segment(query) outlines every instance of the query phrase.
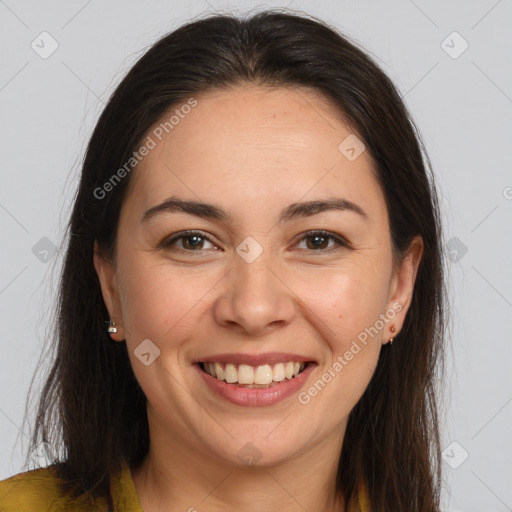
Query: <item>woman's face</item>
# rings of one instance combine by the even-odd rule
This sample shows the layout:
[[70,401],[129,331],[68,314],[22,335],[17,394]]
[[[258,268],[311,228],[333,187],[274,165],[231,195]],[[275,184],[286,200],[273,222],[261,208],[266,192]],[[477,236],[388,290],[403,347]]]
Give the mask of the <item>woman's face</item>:
[[[394,269],[387,211],[383,194],[373,172],[371,159],[349,127],[317,93],[307,89],[271,89],[246,84],[231,91],[215,91],[196,97],[197,106],[180,110],[179,122],[149,134],[156,143],[134,172],[120,215],[115,266],[96,254],[95,261],[109,313],[119,328],[116,340],[125,340],[134,373],[148,399],[148,416],[152,438],[200,452],[203,457],[239,465],[247,463],[276,464],[320,449],[340,449],[348,415],[364,392],[374,372],[382,345],[393,336],[391,326],[400,331],[409,302],[422,247],[420,238],[400,268]],[[197,203],[181,211],[171,200]],[[304,372],[286,380],[287,372],[300,370],[303,365],[287,363],[305,363]],[[206,374],[200,363],[210,363],[217,376]],[[258,387],[238,386],[238,381],[260,383]]]

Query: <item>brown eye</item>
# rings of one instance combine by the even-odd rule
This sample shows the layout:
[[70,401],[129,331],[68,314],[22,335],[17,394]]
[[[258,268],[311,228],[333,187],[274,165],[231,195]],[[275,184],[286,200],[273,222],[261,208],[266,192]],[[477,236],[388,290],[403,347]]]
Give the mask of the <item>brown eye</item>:
[[311,242],[307,244],[309,249],[326,249],[328,245],[329,241],[329,237],[328,237],[321,235],[314,235],[307,237],[307,240]]
[[188,235],[190,236],[181,237],[182,240],[182,244],[185,249],[189,249],[193,250],[198,249],[202,249],[203,247],[204,240],[201,236],[197,235]]
[[[164,240],[161,244],[161,247],[166,248],[171,248],[177,245],[177,249],[188,252],[199,252],[208,249],[204,247],[205,242],[213,245],[209,239],[200,232],[194,231],[188,231],[186,232],[182,232],[168,240]],[[217,246],[213,247],[217,250]]]
[[[329,233],[324,231],[317,231],[306,234],[299,242],[306,240],[306,249],[317,252],[328,252],[331,250],[336,250],[342,247],[346,247],[349,245],[345,241],[340,238]],[[334,245],[329,246],[329,240],[334,241]]]

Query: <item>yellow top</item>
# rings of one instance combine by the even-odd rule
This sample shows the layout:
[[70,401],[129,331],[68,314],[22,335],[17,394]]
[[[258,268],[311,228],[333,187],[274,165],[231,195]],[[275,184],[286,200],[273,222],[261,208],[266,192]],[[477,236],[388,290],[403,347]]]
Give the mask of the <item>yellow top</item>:
[[[99,512],[144,512],[140,503],[130,470],[127,464],[123,461],[121,474],[111,477],[110,488],[114,507],[113,511],[108,511],[108,507],[105,499],[97,500],[93,504],[82,499],[72,500],[61,493],[58,480],[50,468],[40,468],[15,475],[0,482],[0,512],[76,512],[85,510]],[[357,512],[369,512],[367,495],[364,489],[360,488]]]

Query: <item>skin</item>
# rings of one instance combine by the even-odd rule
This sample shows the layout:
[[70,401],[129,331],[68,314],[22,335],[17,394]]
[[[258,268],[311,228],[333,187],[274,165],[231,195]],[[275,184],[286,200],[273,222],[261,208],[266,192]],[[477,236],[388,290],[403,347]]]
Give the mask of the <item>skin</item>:
[[[399,332],[409,305],[423,245],[418,235],[399,268],[393,265],[387,207],[367,150],[350,162],[337,147],[353,131],[326,100],[313,90],[240,85],[230,91],[212,91],[196,97],[198,103],[148,155],[134,172],[120,216],[115,264],[102,256],[96,246],[94,261],[109,314],[119,328],[113,339],[126,343],[134,372],[147,397],[151,449],[141,468],[131,473],[144,510],[219,510],[344,511],[348,505],[336,494],[335,479],[348,416],[366,388],[374,372],[382,345]],[[310,357],[318,363],[301,390],[306,390],[348,350],[358,335],[399,302],[401,309],[306,406],[294,395],[273,406],[245,407],[232,404],[212,393],[190,364],[203,356],[224,353],[292,352]],[[229,222],[204,219],[184,213],[165,213],[141,223],[145,211],[171,196],[216,204],[232,214]],[[278,224],[280,210],[295,202],[333,197],[346,198],[363,208],[367,218],[350,211],[331,211]],[[187,229],[203,231],[202,253],[196,251],[190,238],[178,240],[173,247],[161,248],[159,242]],[[133,352],[144,339],[149,339],[162,351],[150,366],[142,365]],[[254,238],[264,251],[254,262],[248,264],[235,250],[248,235]],[[345,238],[351,247],[338,247],[333,239],[325,239],[319,250],[305,233],[320,229]],[[254,466],[246,466],[238,459],[238,451],[250,441],[262,456]]]

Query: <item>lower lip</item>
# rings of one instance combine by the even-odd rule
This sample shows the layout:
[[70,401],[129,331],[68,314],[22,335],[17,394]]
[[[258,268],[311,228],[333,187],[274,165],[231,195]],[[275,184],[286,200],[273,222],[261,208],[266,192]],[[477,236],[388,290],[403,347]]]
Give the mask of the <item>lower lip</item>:
[[255,407],[273,405],[298,392],[306,381],[309,375],[316,365],[312,363],[308,363],[307,367],[297,376],[288,381],[280,383],[274,386],[267,388],[245,388],[216,379],[204,371],[203,371],[199,363],[194,365],[205,383],[214,392],[236,405]]

